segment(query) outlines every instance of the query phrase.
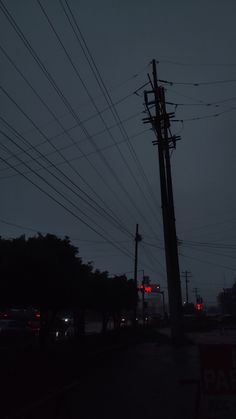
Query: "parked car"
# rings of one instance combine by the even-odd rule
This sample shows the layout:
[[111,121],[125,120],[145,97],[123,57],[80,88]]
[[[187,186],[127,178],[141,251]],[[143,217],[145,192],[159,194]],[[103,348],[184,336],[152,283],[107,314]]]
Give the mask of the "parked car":
[[7,319],[1,319],[0,322],[0,341],[8,341],[26,339],[33,337],[32,331],[30,327],[28,326],[26,322],[18,320],[13,319],[9,319],[5,318]]

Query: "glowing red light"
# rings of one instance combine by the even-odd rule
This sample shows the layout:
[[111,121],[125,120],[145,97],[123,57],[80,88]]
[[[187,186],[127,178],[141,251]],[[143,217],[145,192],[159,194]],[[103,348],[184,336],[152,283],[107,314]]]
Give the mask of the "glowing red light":
[[40,318],[40,313],[36,313],[36,318]]
[[197,306],[197,311],[200,311],[201,309],[201,304],[198,303]]
[[151,293],[152,291],[151,287],[145,287],[145,292],[147,293]]

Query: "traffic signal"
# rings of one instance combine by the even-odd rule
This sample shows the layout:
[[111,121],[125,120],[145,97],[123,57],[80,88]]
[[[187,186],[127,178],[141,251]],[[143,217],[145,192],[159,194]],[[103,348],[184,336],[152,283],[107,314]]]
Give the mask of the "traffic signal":
[[160,293],[160,286],[159,284],[143,283],[138,286],[138,289],[143,290],[144,288],[144,292],[149,294],[152,293]]

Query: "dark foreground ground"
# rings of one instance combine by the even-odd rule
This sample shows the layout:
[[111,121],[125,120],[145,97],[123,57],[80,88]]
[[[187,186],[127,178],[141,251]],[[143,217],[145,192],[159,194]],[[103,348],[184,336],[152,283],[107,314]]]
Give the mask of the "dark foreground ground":
[[151,330],[133,332],[123,330],[120,335],[112,333],[105,338],[91,336],[83,342],[57,344],[48,349],[43,351],[36,348],[1,348],[0,353],[1,379],[1,419],[9,418],[30,419],[48,418],[55,419],[93,419],[148,418],[171,419],[177,418],[186,419],[194,419],[196,415],[197,386],[194,380],[199,377],[198,352],[197,346],[193,344],[185,344],[177,347],[170,344],[168,337]]

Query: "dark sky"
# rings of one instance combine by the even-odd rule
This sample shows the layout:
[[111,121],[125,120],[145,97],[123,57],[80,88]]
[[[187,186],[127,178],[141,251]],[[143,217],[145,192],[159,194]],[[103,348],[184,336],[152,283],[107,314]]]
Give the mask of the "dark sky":
[[[108,270],[110,274],[127,272],[132,278],[135,228],[137,222],[143,239],[139,248],[139,280],[143,271],[155,283],[159,283],[163,289],[167,287],[163,243],[157,150],[153,146],[154,135],[147,125],[143,125],[143,85],[148,81],[147,73],[151,71],[150,61],[154,58],[158,61],[158,77],[174,84],[165,84],[167,101],[177,104],[168,106],[168,111],[176,111],[176,119],[184,121],[172,122],[172,133],[180,133],[181,139],[171,157],[178,237],[182,244],[179,248],[181,271],[191,271],[190,299],[194,300],[193,290],[196,286],[207,304],[214,304],[219,291],[234,284],[236,273],[236,238],[235,161],[236,153],[235,136],[236,90],[235,26],[236,4],[234,0],[184,1],[118,1],[34,0],[9,0],[0,2],[1,60],[0,179],[1,197],[0,224],[2,237],[13,237],[49,232],[61,236],[68,235],[79,250],[84,261],[93,261],[96,268]],[[85,55],[90,52],[104,84],[96,73],[92,72]]]

